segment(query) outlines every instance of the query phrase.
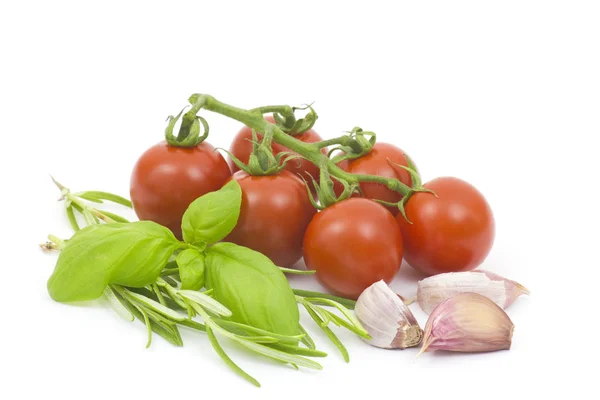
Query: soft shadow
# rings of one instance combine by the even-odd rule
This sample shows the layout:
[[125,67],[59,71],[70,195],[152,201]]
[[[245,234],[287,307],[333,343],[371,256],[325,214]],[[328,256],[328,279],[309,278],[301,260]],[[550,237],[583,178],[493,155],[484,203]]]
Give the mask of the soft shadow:
[[[58,302],[61,306],[80,308],[94,308],[98,309],[103,308],[110,307],[110,304],[105,298],[101,297],[95,300],[85,301],[63,302]],[[50,300],[52,298],[49,296]]]
[[[316,282],[316,278],[314,274],[310,275],[298,275],[289,273],[284,273],[291,285],[298,284],[301,286],[310,285]],[[306,271],[307,268],[302,257],[299,261],[289,268],[301,271]]]
[[390,286],[395,292],[400,294],[403,298],[408,299],[412,299],[416,297],[417,282],[426,276],[411,267],[404,261],[398,273],[390,284]]
[[475,353],[465,352],[461,352],[445,351],[437,350],[435,351],[427,352],[418,357],[422,357],[429,356],[439,358],[445,358],[449,359],[454,358],[464,358],[468,357],[469,358],[484,357],[491,353],[500,352],[504,352],[507,350],[501,350],[493,352],[492,351],[488,352],[481,352]]
[[428,276],[419,271],[413,268],[405,261],[403,261],[399,272],[396,278],[401,280],[405,282],[412,283],[416,284],[419,281],[427,277]]

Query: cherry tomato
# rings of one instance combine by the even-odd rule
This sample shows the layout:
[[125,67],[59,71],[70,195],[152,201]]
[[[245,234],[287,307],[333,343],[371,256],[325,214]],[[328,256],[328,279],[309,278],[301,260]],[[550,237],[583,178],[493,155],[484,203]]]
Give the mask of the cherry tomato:
[[150,148],[141,155],[134,167],[130,182],[130,195],[136,214],[140,220],[151,220],[169,228],[181,240],[181,222],[183,214],[192,201],[205,194],[219,189],[232,174],[223,156],[211,145],[205,142],[191,148],[170,146],[164,141]]
[[[389,178],[395,178],[408,186],[412,186],[412,180],[410,174],[402,168],[391,163],[408,166],[406,155],[402,150],[391,144],[378,142],[373,147],[371,151],[366,155],[355,159],[342,161],[337,165],[348,173],[361,174],[377,175]],[[399,193],[386,188],[383,184],[363,182],[359,185],[365,198],[382,200],[390,202],[399,202],[403,196]],[[398,207],[386,207],[395,217],[399,212]],[[337,195],[341,194],[342,186],[336,182],[335,188]]]
[[370,200],[362,198],[351,198],[329,206],[317,214],[310,223],[304,237],[304,259],[308,268],[316,271],[316,276],[322,284],[335,294],[345,297],[356,299],[365,288],[382,279],[389,284],[399,269],[402,261],[403,247],[401,232],[393,216],[381,205]]
[[[252,129],[246,126],[237,133],[232,142],[229,151],[236,157],[246,164],[253,149],[252,138]],[[287,163],[285,169],[295,174],[301,174],[305,179],[307,171],[315,180],[319,181],[319,169],[309,161],[305,159],[295,159]],[[312,129],[293,137],[303,142],[310,143],[321,141],[323,139]],[[272,146],[273,154],[277,155],[278,153],[291,151],[289,149],[273,141]],[[232,171],[236,172],[240,170],[229,157],[228,162]],[[264,119],[270,123],[274,123],[274,117],[268,116]],[[262,135],[257,133],[258,140],[262,139]],[[322,149],[322,153],[326,154],[326,149]]]
[[420,192],[413,195],[407,202],[405,210],[410,224],[401,214],[396,217],[402,232],[404,241],[404,257],[408,264],[427,275],[472,270],[482,263],[491,249],[494,240],[495,226],[492,212],[485,198],[477,189],[465,181],[451,177],[441,177],[426,183],[424,187],[435,192],[439,199],[430,193]]
[[290,172],[285,170],[278,174],[270,176],[252,176],[243,171],[236,172],[231,179],[237,180],[241,187],[242,193],[242,204],[239,219],[235,229],[223,240],[253,249],[269,257],[277,266],[290,267],[302,257],[302,244],[305,231],[316,211],[309,199],[305,183],[298,177]]

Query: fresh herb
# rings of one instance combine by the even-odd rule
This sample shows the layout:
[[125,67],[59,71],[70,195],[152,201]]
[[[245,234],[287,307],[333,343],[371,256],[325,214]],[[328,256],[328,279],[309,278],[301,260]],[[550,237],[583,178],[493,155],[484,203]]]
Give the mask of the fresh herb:
[[231,243],[219,243],[210,248],[207,252],[207,287],[214,289],[215,298],[230,308],[233,312],[232,320],[277,333],[291,335],[297,335],[299,331],[299,315],[298,308],[295,303],[295,296],[284,274],[266,257],[260,253]]
[[[367,334],[347,308],[327,295],[314,292],[294,292],[284,274],[297,271],[278,267],[269,259],[256,251],[230,243],[219,243],[235,226],[241,205],[241,191],[237,181],[231,181],[220,190],[201,197],[192,203],[184,215],[182,226],[184,241],[178,241],[169,229],[149,221],[126,223],[99,211],[81,200],[96,202],[120,199],[104,192],[83,192],[65,208],[76,233],[65,242],[54,236],[43,247],[48,250],[61,250],[54,272],[48,282],[49,293],[56,301],[69,302],[95,299],[103,295],[118,314],[128,321],[141,320],[147,327],[147,346],[151,345],[153,333],[178,346],[184,345],[179,330],[181,326],[206,333],[217,354],[234,371],[258,387],[258,381],[243,370],[229,357],[220,343],[220,338],[226,338],[257,354],[297,367],[321,369],[321,365],[307,357],[324,357],[327,353],[317,350],[314,341],[300,324],[299,304],[304,307],[348,359],[347,352],[328,326],[330,321],[363,337]],[[82,228],[74,216],[73,210],[81,213],[87,226]],[[60,184],[62,195],[69,200],[74,195]],[[321,306],[337,308],[340,315]]]
[[92,300],[101,296],[108,284],[116,284],[135,287],[143,287],[155,281],[173,253],[181,245],[169,230],[151,221],[139,221],[132,223],[116,223],[91,225],[77,232],[66,244],[59,256],[54,272],[48,282],[48,291],[53,299],[60,302],[68,302]]
[[182,223],[182,228],[183,238],[185,242],[202,248],[206,247],[206,245],[220,241],[232,231],[236,224],[239,216],[241,204],[241,189],[237,181],[232,180],[216,192],[212,192],[200,197],[190,204],[183,216]]
[[182,289],[198,290],[204,287],[205,279],[205,257],[203,253],[193,248],[188,248],[178,254],[176,260],[180,277]]

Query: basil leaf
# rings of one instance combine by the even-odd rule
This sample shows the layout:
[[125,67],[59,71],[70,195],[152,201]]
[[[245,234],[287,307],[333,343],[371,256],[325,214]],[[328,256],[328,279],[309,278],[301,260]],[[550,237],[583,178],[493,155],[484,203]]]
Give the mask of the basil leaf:
[[179,273],[182,285],[180,289],[187,290],[199,290],[204,286],[205,264],[204,256],[198,250],[189,248],[191,249],[186,249],[179,253],[176,259],[177,264],[179,268]]
[[67,302],[93,300],[100,297],[108,284],[116,284],[134,287],[142,287],[155,281],[173,253],[181,245],[169,229],[150,221],[139,221],[131,223],[93,224],[75,233],[60,254],[54,271],[48,282],[47,286],[50,296],[56,301]]
[[247,248],[230,243],[218,243],[207,250],[206,265],[206,287],[213,290],[213,297],[233,312],[230,320],[249,325],[256,328],[282,335],[300,335],[299,318],[299,313],[294,294],[285,276],[273,262],[262,254]]
[[232,231],[236,224],[239,216],[241,204],[241,189],[237,181],[232,180],[217,191],[208,193],[200,197],[190,204],[183,216],[182,221],[182,228],[183,238],[185,242],[201,246],[203,246],[220,241]]

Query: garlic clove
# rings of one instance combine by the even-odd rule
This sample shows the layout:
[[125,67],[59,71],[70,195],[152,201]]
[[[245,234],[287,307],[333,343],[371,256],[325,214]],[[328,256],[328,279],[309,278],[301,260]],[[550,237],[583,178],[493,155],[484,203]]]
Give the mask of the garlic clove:
[[443,301],[433,310],[426,324],[423,340],[423,344],[419,355],[426,351],[441,350],[460,352],[485,352],[510,349],[514,327],[513,323],[503,309],[488,298],[476,293],[461,293]]
[[480,294],[489,298],[501,307],[506,308],[512,304],[520,295],[524,294],[528,295],[529,291],[525,287],[518,283],[491,272],[479,270],[480,271],[458,272],[446,273],[432,276],[418,282],[417,299],[420,306],[423,311],[430,314],[436,306],[446,299],[460,293],[468,292],[472,292]]
[[354,311],[356,316],[372,338],[363,340],[376,347],[391,349],[403,349],[409,347],[417,346],[421,341],[423,333],[411,311],[398,296],[389,287],[384,281],[380,280],[363,291],[357,300]]

